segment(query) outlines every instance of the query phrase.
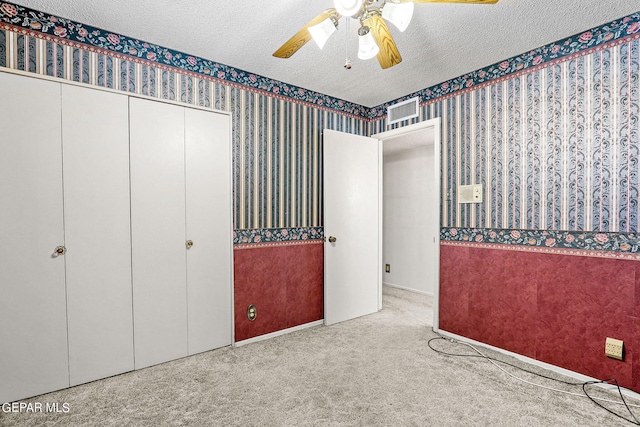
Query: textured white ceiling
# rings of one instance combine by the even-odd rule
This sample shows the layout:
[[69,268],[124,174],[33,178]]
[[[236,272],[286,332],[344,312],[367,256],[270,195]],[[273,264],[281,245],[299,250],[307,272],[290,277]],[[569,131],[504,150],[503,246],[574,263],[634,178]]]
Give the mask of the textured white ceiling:
[[[237,68],[369,107],[375,106],[497,62],[633,13],[640,10],[640,1],[633,0],[501,0],[496,5],[436,4],[416,4],[414,18],[404,34],[389,26],[403,58],[403,63],[383,71],[375,59],[364,61],[357,59],[356,20],[351,21],[350,35],[346,33],[345,17],[340,22],[339,31],[332,36],[321,52],[312,40],[289,59],[274,58],[271,53],[320,12],[332,6],[332,0],[293,0],[268,2],[251,0],[121,0],[99,1],[73,0],[15,0],[21,5],[218,62]],[[354,67],[348,71],[343,68],[346,46]]]

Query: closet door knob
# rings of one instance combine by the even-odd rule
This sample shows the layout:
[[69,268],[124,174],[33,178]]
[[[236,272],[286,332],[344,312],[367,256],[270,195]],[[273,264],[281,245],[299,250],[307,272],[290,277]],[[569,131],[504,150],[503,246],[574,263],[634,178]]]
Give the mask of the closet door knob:
[[194,244],[192,240],[187,240],[185,244],[187,249],[188,249],[192,248]]
[[61,256],[65,254],[66,252],[66,248],[63,246],[57,246],[55,249],[55,255],[57,256]]
[[336,237],[330,236],[328,240],[329,240],[330,243],[332,243],[336,242],[337,238],[336,240]]

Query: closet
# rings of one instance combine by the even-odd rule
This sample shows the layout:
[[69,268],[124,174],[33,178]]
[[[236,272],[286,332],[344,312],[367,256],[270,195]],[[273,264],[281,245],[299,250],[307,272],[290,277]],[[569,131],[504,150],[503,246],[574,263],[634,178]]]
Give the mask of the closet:
[[232,338],[232,249],[230,157],[230,122],[229,115],[0,71],[0,126],[3,130],[0,146],[0,339],[0,402],[9,402],[231,344]]
[[59,84],[31,79],[28,85],[21,77],[0,73],[0,125],[2,132],[0,143],[0,290],[0,401],[5,402],[69,386],[65,275],[64,257],[56,257],[55,248],[64,244],[62,183],[61,119],[60,106],[61,88]]
[[133,341],[132,318],[129,171],[128,96],[69,85],[61,85],[62,95],[61,99],[64,209],[64,241],[59,242],[67,252],[57,260],[66,265],[66,279],[70,386],[133,370]]
[[231,319],[231,287],[210,287],[207,283],[230,282],[231,215],[229,189],[229,143],[228,116],[134,98],[130,99],[131,140],[131,201],[134,293],[136,352],[136,369],[230,344],[231,323],[227,328],[216,328],[222,321]]

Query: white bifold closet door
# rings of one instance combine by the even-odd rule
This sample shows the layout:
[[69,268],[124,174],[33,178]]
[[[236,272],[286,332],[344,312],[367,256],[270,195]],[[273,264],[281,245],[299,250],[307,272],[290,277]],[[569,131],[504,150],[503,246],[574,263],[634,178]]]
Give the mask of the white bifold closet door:
[[135,365],[137,369],[231,344],[232,338],[232,262],[230,146],[230,120],[227,115],[174,105],[132,98],[130,102],[131,196],[133,290],[135,353]]
[[62,85],[62,127],[63,143],[66,267],[69,356],[69,373],[71,386],[129,371],[134,370],[133,341],[129,182],[129,151],[128,96],[68,85]]
[[0,402],[8,402],[69,386],[64,256],[55,256],[55,247],[64,245],[63,220],[60,84],[4,73],[0,73],[0,174],[0,326]]
[[135,368],[139,369],[188,355],[187,332],[187,315],[185,203],[184,109],[178,106],[134,98],[130,98],[130,150],[133,292],[135,350]]
[[193,354],[232,344],[231,283],[232,262],[231,257],[232,240],[231,227],[231,185],[230,118],[226,115],[185,108],[186,133],[185,138],[186,172],[186,223],[187,239],[193,241],[193,246],[187,251],[188,331],[188,353]]

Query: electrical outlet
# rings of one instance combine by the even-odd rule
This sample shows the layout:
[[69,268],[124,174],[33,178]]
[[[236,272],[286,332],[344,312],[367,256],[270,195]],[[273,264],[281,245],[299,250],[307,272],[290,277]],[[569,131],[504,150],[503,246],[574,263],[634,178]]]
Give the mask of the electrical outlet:
[[386,264],[385,267],[385,271],[386,273],[390,273],[390,264]]
[[623,358],[623,341],[616,339],[607,337],[605,345],[605,356],[613,358],[620,360],[624,359]]

